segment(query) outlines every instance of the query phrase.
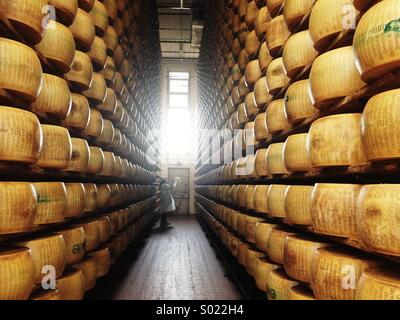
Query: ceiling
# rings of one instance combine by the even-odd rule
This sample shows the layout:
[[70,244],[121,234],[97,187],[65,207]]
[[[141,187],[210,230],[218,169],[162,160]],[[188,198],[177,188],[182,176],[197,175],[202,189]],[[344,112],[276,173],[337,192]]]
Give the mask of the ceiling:
[[206,0],[157,0],[159,19],[159,26],[162,55],[164,59],[197,59],[199,56],[201,40],[204,22],[204,9]]

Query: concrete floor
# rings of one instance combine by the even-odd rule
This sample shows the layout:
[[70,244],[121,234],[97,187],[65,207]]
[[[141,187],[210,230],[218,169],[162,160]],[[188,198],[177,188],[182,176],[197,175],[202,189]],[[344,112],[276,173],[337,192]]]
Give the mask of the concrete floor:
[[241,295],[233,283],[225,277],[223,267],[216,256],[200,226],[194,217],[175,217],[169,219],[173,227],[164,231],[158,230],[156,226],[141,248],[137,249],[131,248],[113,267],[109,275],[98,281],[96,288],[87,294],[87,299],[139,300],[194,300],[198,299],[205,300],[236,300],[241,299]]

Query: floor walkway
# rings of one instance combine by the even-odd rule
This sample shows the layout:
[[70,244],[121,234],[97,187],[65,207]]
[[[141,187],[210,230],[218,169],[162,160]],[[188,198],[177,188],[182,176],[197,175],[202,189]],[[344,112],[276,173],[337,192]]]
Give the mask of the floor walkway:
[[153,232],[145,242],[144,247],[136,252],[127,252],[122,259],[113,268],[110,274],[98,283],[95,289],[87,295],[89,299],[143,300],[176,300],[195,299],[212,300],[228,299],[235,300],[241,298],[240,294],[233,283],[224,276],[224,271],[199,224],[194,217],[190,218],[183,217],[170,219],[173,227],[165,231],[161,231],[155,228]]

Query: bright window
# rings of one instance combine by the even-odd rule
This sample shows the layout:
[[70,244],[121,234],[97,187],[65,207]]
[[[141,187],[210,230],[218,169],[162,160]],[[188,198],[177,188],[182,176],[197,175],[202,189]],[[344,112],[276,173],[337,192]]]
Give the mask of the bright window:
[[169,107],[184,108],[189,108],[189,72],[169,72],[168,86],[169,90]]
[[170,108],[168,112],[167,127],[167,149],[169,154],[173,155],[182,154],[186,153],[190,151],[191,139],[191,135],[190,114],[188,109]]

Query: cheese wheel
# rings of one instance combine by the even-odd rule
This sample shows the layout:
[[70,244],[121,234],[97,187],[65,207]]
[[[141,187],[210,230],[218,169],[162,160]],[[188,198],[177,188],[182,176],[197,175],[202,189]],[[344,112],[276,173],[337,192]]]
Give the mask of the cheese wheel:
[[[354,54],[352,45],[345,47],[329,51],[317,57],[312,66],[310,73],[310,92],[313,103],[316,108],[322,109],[334,103],[347,96],[351,96],[365,86],[365,84],[362,80],[354,62]],[[335,70],[336,71],[332,74],[331,70]]]
[[61,296],[58,290],[48,290],[46,291],[41,291],[34,294],[30,297],[30,300],[39,300],[43,301],[52,300],[61,300]]
[[284,103],[285,103],[284,99],[279,99],[273,101],[269,103],[266,111],[266,122],[269,133],[275,134],[290,128],[290,124],[287,119],[285,113],[285,107]]
[[277,226],[278,225],[274,224],[260,221],[256,223],[254,230],[254,238],[256,247],[261,251],[267,253],[268,251],[268,243],[269,237],[271,230]]
[[90,150],[87,141],[83,139],[75,138],[71,138],[72,146],[72,156],[68,166],[67,171],[84,172],[86,173],[89,162],[90,154]]
[[96,210],[97,204],[97,188],[95,184],[91,183],[85,183],[84,185],[83,183],[85,190],[85,197],[86,195],[85,202],[85,212],[92,212]]
[[117,106],[117,98],[114,90],[110,88],[107,88],[107,91],[104,102],[98,105],[97,104],[97,109],[101,111],[103,115],[111,115],[115,113]]
[[239,264],[240,264],[244,267],[245,267],[247,255],[247,253],[248,249],[252,246],[250,244],[246,242],[240,241],[238,247],[238,252],[237,256]]
[[283,13],[285,21],[289,29],[292,30],[302,21],[304,17],[308,15],[311,11],[316,0],[285,0],[284,10]]
[[362,79],[368,82],[379,78],[391,71],[397,69],[400,65],[400,51],[395,44],[397,40],[397,29],[396,24],[400,10],[399,1],[391,0],[389,1],[383,1],[375,5],[365,12],[358,24],[354,37],[353,43],[356,59],[357,67],[361,74]]
[[37,114],[44,116],[48,116],[54,118],[58,120],[63,120],[69,115],[71,107],[72,101],[70,90],[66,81],[62,78],[55,76],[49,74],[43,73],[43,78],[41,90],[35,102],[30,105],[30,110]]
[[271,20],[267,27],[266,34],[267,34],[266,39],[266,43],[270,53],[273,56],[277,56],[279,52],[282,48],[289,37],[290,33],[285,22],[283,15],[278,15]]
[[268,8],[265,6],[259,9],[255,22],[255,30],[257,35],[259,39],[263,39],[265,36],[268,26],[269,22],[271,21],[271,17],[269,13]]
[[314,48],[312,39],[311,38],[309,30],[307,30],[296,33],[289,37],[284,46],[283,53],[282,55],[283,59],[284,69],[287,76],[291,79],[295,77],[308,66],[311,66],[318,53]]
[[[113,56],[117,48],[119,43],[118,36],[114,28],[110,26],[109,25],[104,36],[104,38],[103,38],[107,47],[108,53],[112,56]],[[125,60],[128,65],[129,67],[129,63]]]
[[247,25],[247,26],[250,30],[254,29],[255,23],[258,13],[259,10],[255,2],[256,1],[250,1],[247,6],[245,16],[245,21]]
[[114,126],[110,120],[104,119],[103,122],[103,130],[101,134],[97,140],[99,143],[105,146],[109,146],[113,140],[114,139],[115,131]]
[[269,186],[267,185],[257,185],[254,192],[255,210],[256,211],[262,213],[268,213],[267,193],[268,193]]
[[69,28],[73,35],[76,44],[76,48],[81,51],[86,52],[90,50],[94,41],[95,37],[95,32],[94,25],[91,19],[89,14],[80,8],[79,8],[77,12],[76,16],[72,24]]
[[100,185],[97,185],[98,194],[97,195],[97,207],[102,210],[106,209],[108,206],[111,195],[111,190],[109,186],[110,185],[104,184]]
[[94,40],[91,47],[90,51],[87,53],[91,60],[94,68],[95,70],[100,71],[104,69],[107,59],[107,48],[105,43],[103,39],[97,36],[95,36]]
[[399,202],[400,185],[392,184],[381,184],[377,185],[364,185],[358,197],[356,218],[358,233],[362,241],[369,249],[373,251],[396,256],[400,256],[400,235],[397,231],[399,227],[399,216],[396,209]]
[[243,103],[241,103],[238,108],[237,114],[238,118],[238,122],[241,126],[245,124],[251,120],[247,117],[245,110],[245,104]]
[[[247,210],[253,210],[254,208],[254,194],[255,186],[253,185],[248,185],[246,188],[245,192],[246,206]],[[247,240],[250,242],[253,242],[249,240]]]
[[85,292],[85,279],[82,270],[72,270],[65,273],[61,278],[56,281],[57,288],[60,294],[62,300],[82,300],[84,296]]
[[84,285],[85,291],[88,291],[94,288],[96,284],[97,278],[97,263],[93,257],[89,257],[72,266],[74,267],[72,268],[82,271],[84,278]]
[[271,262],[268,258],[264,257],[260,257],[262,258],[257,259],[255,267],[254,276],[255,281],[257,286],[261,291],[266,292],[268,291],[268,286],[267,282],[268,278],[270,272],[276,269],[280,268],[280,266]]
[[107,88],[106,83],[103,76],[97,72],[93,73],[93,77],[92,81],[88,90],[84,91],[83,92],[83,93],[88,99],[94,105],[102,104],[105,101],[107,92]]
[[241,21],[244,21],[248,5],[249,0],[239,0],[238,13]]
[[365,270],[362,274],[357,286],[356,295],[356,300],[400,300],[400,280],[398,270],[394,268],[373,268]]
[[12,2],[8,1],[2,1],[0,4],[0,9],[3,13],[4,17],[8,19],[16,30],[28,41],[33,44],[39,43],[43,35],[45,26],[43,23],[43,8],[48,4],[47,0],[32,0],[28,1],[24,0],[13,0]]
[[293,235],[297,234],[287,229],[279,226],[272,229],[268,238],[267,249],[269,258],[275,263],[283,265],[284,263],[284,250],[285,242],[287,237]]
[[75,217],[79,216],[84,212],[86,197],[85,189],[82,183],[65,183],[66,190],[67,196],[67,202],[65,214],[65,217]]
[[90,11],[89,13],[93,23],[95,27],[96,34],[101,37],[103,37],[107,29],[108,25],[108,15],[106,7],[100,1],[96,0],[93,7]]
[[89,257],[93,257],[95,260],[97,264],[97,276],[98,278],[107,275],[111,266],[111,259],[110,252],[107,246],[103,246],[92,252],[88,254]]
[[361,189],[361,185],[351,184],[331,184],[317,183],[312,194],[312,199],[311,214],[314,231],[318,233],[341,237],[356,238],[358,237],[356,221],[356,211],[357,199]]
[[299,300],[303,301],[308,300],[316,300],[314,296],[313,292],[310,288],[305,285],[297,285],[295,286],[290,288],[288,294],[288,300]]
[[245,77],[246,83],[248,86],[248,87],[252,88],[255,84],[261,77],[262,76],[260,66],[258,59],[251,61],[247,64],[245,71]]
[[78,7],[78,0],[74,0],[66,2],[67,1],[59,0],[48,0],[48,4],[54,6],[56,9],[57,20],[67,26],[71,25],[74,20],[77,13]]
[[355,20],[359,12],[353,7],[353,0],[340,0],[336,1],[324,0],[319,0],[315,3],[311,13],[309,23],[309,29],[314,43],[314,47],[320,52],[330,45],[340,33],[348,30],[355,29]]
[[272,60],[267,69],[266,73],[266,77],[267,89],[270,95],[276,95],[281,90],[288,84],[290,80],[285,73],[284,67],[283,64],[283,60],[282,58],[279,58]]
[[310,163],[307,147],[308,135],[306,132],[305,134],[298,134],[289,136],[286,141],[284,145],[283,152],[284,161],[286,169],[290,172],[306,172],[312,169],[311,161]]
[[48,24],[42,40],[36,46],[36,48],[41,55],[50,63],[52,67],[63,74],[69,72],[72,63],[74,58],[75,52],[75,42],[71,31],[65,26],[51,19],[47,22]]
[[84,230],[85,239],[84,241],[85,251],[90,252],[94,250],[98,247],[99,243],[99,229],[97,220],[96,220],[85,222],[80,225]]
[[89,12],[92,8],[94,4],[95,0],[78,0],[79,6],[81,8],[87,12]]
[[115,0],[104,0],[103,3],[107,10],[108,15],[109,19],[109,24],[112,25],[113,25],[115,20],[117,17],[118,10],[117,7],[117,1]]
[[81,227],[68,227],[57,231],[56,234],[60,235],[63,237],[65,245],[65,259],[66,265],[71,265],[77,263],[83,259],[85,253],[84,249],[85,237],[85,230]]
[[245,113],[247,118],[251,118],[255,116],[259,113],[259,109],[257,107],[255,99],[254,92],[252,91],[246,96],[245,101]]
[[400,90],[391,90],[372,97],[368,102],[364,110],[362,117],[362,139],[367,159],[371,161],[375,161],[391,159],[396,159],[400,157],[400,139],[397,128],[400,114],[397,113],[396,102],[400,95]]
[[117,65],[118,69],[120,67],[124,59],[125,55],[123,50],[121,46],[119,45],[116,50],[113,57],[116,65]]
[[38,225],[56,223],[64,221],[67,203],[67,199],[66,188],[64,183],[56,182],[39,182],[33,183],[37,196],[37,205],[35,218],[34,223]]
[[254,126],[255,136],[256,140],[260,142],[268,139],[271,137],[268,131],[268,129],[266,123],[266,114],[265,112],[258,115],[257,115],[254,122],[255,122]]
[[4,38],[0,38],[0,74],[3,74],[0,78],[0,89],[3,89],[12,94],[14,94],[27,102],[33,102],[40,92],[42,79],[42,69],[38,58],[34,50],[23,44],[15,41]]
[[36,215],[37,201],[37,194],[32,184],[21,182],[0,182],[0,234],[8,234],[22,232],[31,230],[34,226],[34,220]]
[[59,126],[47,125],[42,125],[43,139],[43,145],[38,162],[37,161],[37,166],[42,168],[61,169],[65,169],[68,167],[72,152],[72,148],[71,139],[68,130],[64,128]]
[[246,217],[245,230],[245,237],[247,241],[253,244],[255,243],[255,227],[258,222],[260,222],[264,221],[264,219],[259,217],[249,216]]
[[260,48],[258,59],[260,66],[260,68],[262,75],[265,75],[267,68],[270,63],[273,59],[273,57],[271,56],[267,46],[266,42],[263,42]]
[[62,123],[65,126],[73,128],[79,130],[84,130],[88,126],[90,115],[90,108],[89,103],[86,97],[79,94],[71,93],[72,101],[70,112]]
[[287,185],[271,185],[268,191],[267,200],[269,212],[268,211],[269,216],[282,218],[286,217],[285,208],[285,193],[288,187]]
[[276,143],[270,145],[267,150],[266,157],[266,161],[269,174],[276,175],[288,173],[286,166],[285,167],[284,155],[283,150],[284,152],[284,143]]
[[[50,266],[54,267],[56,273],[55,275],[58,279],[63,273],[65,265],[65,243],[63,237],[60,235],[51,235],[49,236],[44,236],[36,238],[30,238],[16,242],[16,245],[21,246],[28,247],[31,251],[31,255],[33,260],[34,266],[34,274],[33,278],[36,284],[40,284],[42,280],[46,281],[45,277],[49,271],[44,266]],[[42,271],[46,271],[46,274],[42,273]]]
[[271,95],[268,91],[267,85],[267,81],[266,77],[263,77],[257,81],[255,85],[254,92],[255,99],[256,103],[258,109],[263,109],[267,103],[268,103],[272,100],[272,96]]
[[298,280],[305,283],[310,283],[312,276],[312,266],[315,254],[317,249],[327,247],[331,245],[326,242],[319,241],[314,238],[308,236],[300,235],[294,236],[287,236],[284,247],[284,267],[288,275],[293,279]]
[[257,150],[255,158],[255,169],[258,176],[268,176],[270,173],[268,169],[267,160],[267,153],[268,149],[260,149],[258,150]]
[[237,86],[238,94],[239,94],[238,97],[237,104],[239,104],[243,101],[242,97],[243,99],[250,91],[249,87],[247,85],[245,80],[245,76],[243,76],[239,81],[238,88]]
[[93,79],[93,69],[90,57],[86,54],[80,51],[76,50],[74,58],[71,66],[71,70],[65,74],[66,79],[75,87],[80,91],[84,91],[89,89]]
[[86,128],[83,132],[83,134],[89,137],[95,138],[99,138],[103,129],[104,121],[103,123],[103,118],[101,114],[98,110],[91,108],[90,110],[90,114],[88,126]]
[[107,56],[106,63],[104,68],[101,72],[100,70],[100,74],[102,74],[106,81],[108,85],[112,86],[115,80],[117,69],[116,71],[116,66],[113,58],[109,56]]
[[245,48],[247,55],[249,59],[253,59],[257,55],[260,48],[261,44],[259,40],[255,30],[254,30],[250,32],[249,32],[246,38],[245,44]]
[[102,171],[104,163],[104,155],[102,149],[97,147],[89,147],[90,151],[90,156],[89,163],[87,168],[87,172],[91,174],[98,174]]
[[34,286],[34,277],[35,267],[32,259],[31,252],[28,248],[10,247],[5,247],[0,250],[0,300],[27,300]]
[[257,260],[266,255],[263,253],[256,250],[258,249],[251,247],[247,250],[246,259],[245,267],[247,272],[250,276],[254,277],[256,273],[256,268]]
[[287,119],[289,123],[293,124],[297,124],[310,117],[316,114],[318,110],[314,107],[309,92],[310,85],[309,80],[301,80],[290,85],[287,90],[284,100],[285,108],[285,114]]
[[368,269],[379,265],[379,262],[369,257],[360,254],[347,248],[330,247],[328,248],[321,248],[317,250],[314,260],[313,267],[313,271],[311,287],[317,300],[355,300],[356,296],[357,283],[363,272]]
[[98,224],[99,234],[99,242],[102,243],[107,242],[109,239],[111,235],[111,224],[110,220],[108,216],[104,216],[102,217],[96,218]]
[[361,165],[366,163],[364,148],[361,139],[361,114],[342,114],[329,116],[319,119],[312,123],[308,137],[308,148],[310,163],[315,167],[324,167],[347,166]]
[[287,220],[291,223],[297,225],[312,225],[311,212],[312,194],[314,187],[312,186],[302,186],[292,185],[287,188],[285,195],[285,211]]
[[298,285],[300,283],[292,279],[287,275],[284,269],[280,268],[271,271],[268,275],[267,282],[268,289],[267,294],[268,300],[289,300],[289,290],[294,286]]

